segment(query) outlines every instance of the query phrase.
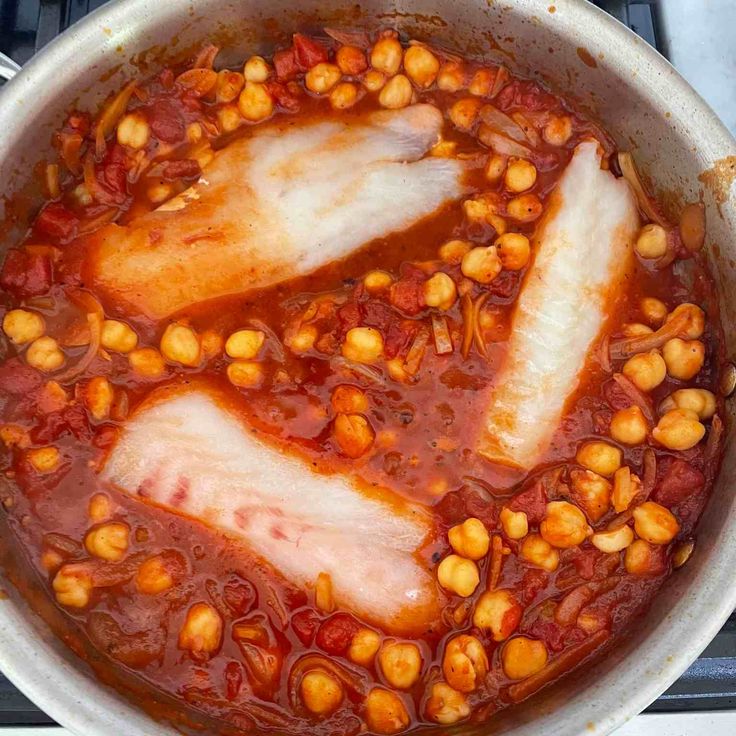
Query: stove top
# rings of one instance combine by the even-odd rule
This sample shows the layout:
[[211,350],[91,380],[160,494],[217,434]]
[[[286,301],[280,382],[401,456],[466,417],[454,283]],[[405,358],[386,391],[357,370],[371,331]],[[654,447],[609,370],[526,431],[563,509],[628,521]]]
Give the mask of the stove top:
[[[667,56],[714,107],[732,130],[736,130],[736,97],[733,85],[723,84],[724,78],[736,79],[736,54],[724,59],[724,48],[734,48],[732,42],[726,43],[726,36],[736,25],[736,3],[731,0],[709,0],[707,7],[684,0],[596,0],[596,4],[624,23]],[[647,713],[656,714],[647,719],[646,733],[656,733],[660,736],[690,736],[696,732],[716,736],[736,733],[735,714],[726,714],[728,710],[736,711],[736,612],[701,656],[669,690],[648,707]],[[0,50],[21,65],[67,27],[104,3],[104,0],[0,0]],[[8,736],[12,726],[47,726],[55,723],[0,675],[0,725]],[[635,720],[622,729],[621,736],[637,736],[645,733]],[[24,736],[39,736],[40,730],[24,729],[18,732]],[[691,720],[669,720],[668,714],[688,715]],[[712,33],[723,33],[724,44],[714,43]],[[704,33],[702,24],[709,20],[720,19]],[[721,73],[708,74],[715,69],[708,63],[717,63]],[[708,715],[696,716],[698,711],[709,711]]]

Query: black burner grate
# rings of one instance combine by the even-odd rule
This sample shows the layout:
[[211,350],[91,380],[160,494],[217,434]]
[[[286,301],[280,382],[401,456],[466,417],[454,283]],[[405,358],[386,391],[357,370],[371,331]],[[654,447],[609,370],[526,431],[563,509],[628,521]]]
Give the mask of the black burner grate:
[[[675,684],[648,708],[648,712],[670,712],[702,710],[736,709],[736,613],[701,656]],[[0,50],[20,64],[24,63],[64,29],[104,3],[104,0],[0,0]],[[630,27],[651,44],[661,48],[659,41],[656,0],[594,0],[597,4]],[[54,722],[37,708],[0,674],[0,726],[49,725]]]

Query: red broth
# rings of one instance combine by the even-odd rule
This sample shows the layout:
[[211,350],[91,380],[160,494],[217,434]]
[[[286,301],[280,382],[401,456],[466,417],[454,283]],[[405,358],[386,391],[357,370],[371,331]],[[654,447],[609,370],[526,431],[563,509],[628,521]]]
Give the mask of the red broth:
[[[514,178],[531,175],[528,167],[483,145],[478,116],[481,105],[491,105],[527,128],[535,179],[527,190],[540,213],[578,143],[593,136],[605,151],[604,164],[620,174],[614,142],[563,99],[496,66],[483,67],[430,47],[400,45],[389,30],[364,48],[296,34],[292,46],[244,67],[261,94],[258,110],[243,96],[243,69],[216,72],[216,49],[205,49],[187,69],[168,69],[128,88],[96,115],[74,111],[55,137],[59,156],[46,170],[48,197],[24,240],[8,252],[1,269],[4,361],[0,364],[1,460],[9,486],[2,503],[14,538],[62,616],[57,632],[107,681],[135,690],[135,698],[158,718],[173,712],[156,700],[162,693],[232,727],[295,733],[394,733],[420,726],[484,720],[613,645],[646,608],[667,575],[686,561],[720,461],[722,400],[717,392],[722,342],[713,282],[690,225],[684,237],[648,202],[667,227],[667,253],[655,259],[641,258],[567,405],[564,418],[543,460],[528,474],[488,462],[474,452],[486,392],[504,361],[515,304],[528,266],[503,270],[488,284],[465,275],[461,259],[468,248],[492,245],[505,230],[531,237],[538,217],[521,222],[509,216]],[[414,101],[434,103],[446,117],[436,155],[468,158],[470,195],[403,231],[370,243],[345,259],[270,288],[201,304],[158,322],[118,308],[90,290],[83,262],[97,230],[109,222],[127,223],[191,186],[216,150],[274,119],[348,118]],[[157,386],[186,382],[195,376],[225,393],[233,408],[286,452],[297,450],[321,473],[353,472],[431,510],[437,534],[421,553],[433,573],[452,550],[447,532],[464,524],[465,544],[489,547],[474,563],[480,582],[468,597],[446,589],[441,618],[391,652],[395,637],[345,610],[328,610],[315,589],[294,588],[250,552],[203,524],[143,503],[101,483],[97,475],[127,418]],[[625,360],[607,354],[628,330],[654,330],[681,303],[696,303],[705,313],[702,366],[690,380],[667,376],[646,393],[619,379]],[[610,424],[638,401],[651,409],[655,422],[671,408],[696,405],[706,436],[686,450],[668,448],[652,438],[650,422],[643,439],[626,444]],[[607,553],[586,539],[570,547],[551,547],[550,502],[576,503],[595,532],[624,526],[633,533],[626,548]],[[233,361],[222,349],[227,337],[244,326],[265,333],[267,346],[243,380],[233,382]],[[382,334],[384,358],[374,366],[339,359],[349,329],[368,326]],[[159,350],[163,332],[173,321],[190,331],[202,351],[195,367],[185,367]],[[593,438],[620,449],[620,473],[604,479],[582,463],[577,449]],[[677,525],[656,545],[635,535],[630,512],[647,498],[667,524]],[[304,77],[315,64],[334,63],[339,84],[317,94]],[[445,308],[427,306],[430,277],[446,273],[455,288]],[[108,335],[108,347],[89,346],[94,325],[88,314],[125,323]],[[402,55],[407,84],[391,83],[375,69],[390,64],[392,54]],[[204,611],[201,638],[189,636],[193,611]],[[631,474],[644,489],[625,502]],[[480,626],[475,614],[482,606],[495,625]],[[603,508],[593,511],[587,494],[603,494]],[[407,687],[394,687],[398,671],[409,672]],[[529,539],[542,544],[534,555],[522,553]]]

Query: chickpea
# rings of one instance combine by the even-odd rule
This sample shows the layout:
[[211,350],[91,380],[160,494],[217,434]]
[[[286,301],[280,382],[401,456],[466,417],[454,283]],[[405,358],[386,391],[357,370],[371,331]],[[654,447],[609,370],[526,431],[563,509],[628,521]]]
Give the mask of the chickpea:
[[700,371],[704,363],[705,355],[705,345],[698,340],[686,341],[679,338],[674,338],[667,341],[662,348],[662,354],[667,367],[667,372],[670,376],[679,380],[690,380]]
[[673,409],[661,417],[657,425],[653,430],[652,435],[654,439],[668,449],[681,451],[689,449],[698,444],[705,434],[705,428],[694,411],[687,409]]
[[127,353],[136,348],[139,339],[133,329],[123,322],[115,320],[104,320],[102,324],[101,335],[101,344],[103,348],[114,352]]
[[684,329],[680,331],[680,336],[684,339],[694,340],[701,337],[705,328],[705,316],[703,310],[691,303],[682,303],[671,312],[667,317],[665,322],[669,322],[676,317],[679,319],[683,313],[687,316]]
[[641,488],[641,481],[638,476],[632,473],[628,467],[626,466],[618,469],[614,475],[614,479],[612,495],[612,502],[614,509],[617,513],[621,513],[629,508],[632,502],[640,492]]
[[261,330],[245,329],[235,331],[230,335],[225,344],[225,350],[227,355],[232,358],[250,360],[256,358],[265,340],[265,335]]
[[641,323],[628,323],[623,326],[622,332],[625,337],[636,337],[648,334],[652,334],[653,332],[652,328]]
[[368,327],[356,327],[349,330],[342,346],[342,355],[346,358],[353,361],[367,364],[374,363],[382,357],[384,344],[383,338],[380,332],[374,328]]
[[90,380],[85,389],[84,394],[84,399],[87,406],[94,419],[99,421],[108,418],[114,397],[114,392],[112,386],[106,377],[102,376],[96,376]]
[[483,522],[476,518],[470,517],[461,524],[451,527],[448,532],[449,542],[455,552],[462,557],[476,561],[481,559],[487,554],[490,543],[490,537]]
[[356,459],[362,456],[372,447],[375,440],[375,433],[369,421],[363,416],[359,414],[351,414],[339,413],[335,418],[333,435],[341,451],[350,458]]
[[498,276],[502,269],[502,264],[495,246],[489,246],[487,247],[475,247],[466,253],[461,262],[461,270],[463,275],[479,283],[485,284],[490,283]]
[[620,449],[602,441],[591,441],[583,444],[578,450],[576,457],[577,462],[584,467],[600,475],[608,477],[612,475],[620,467],[622,458],[622,453]]
[[252,56],[245,63],[243,71],[243,76],[247,82],[256,83],[262,83],[266,81],[270,72],[269,66],[263,57],[259,56]]
[[312,713],[319,716],[327,716],[338,708],[343,698],[343,689],[339,681],[332,676],[320,670],[313,670],[306,673],[300,683],[300,692],[302,701],[307,709]]
[[640,231],[634,247],[638,255],[645,259],[654,259],[659,258],[667,253],[667,234],[663,227],[657,224],[650,223],[644,226]]
[[247,81],[243,90],[238,99],[238,109],[243,118],[252,122],[258,122],[267,118],[273,113],[274,107],[274,103],[272,98],[266,87],[261,83]]
[[473,76],[469,85],[468,89],[471,94],[480,97],[487,96],[495,79],[495,75],[490,69],[479,69]]
[[457,101],[453,104],[449,111],[449,117],[452,123],[458,128],[465,131],[469,131],[474,125],[477,120],[482,105],[482,101],[471,97],[472,98],[464,98]]
[[41,474],[47,474],[56,470],[59,466],[61,457],[58,449],[52,446],[44,447],[27,450],[26,456],[35,471]]
[[430,277],[424,284],[424,297],[426,305],[430,307],[434,307],[444,310],[450,309],[457,299],[457,289],[455,283],[451,277],[443,272],[437,272]]
[[451,92],[459,91],[464,86],[465,76],[464,68],[460,62],[452,61],[447,61],[440,67],[437,77],[437,85],[440,90]]
[[562,146],[566,144],[572,136],[572,119],[568,116],[554,116],[548,121],[543,130],[542,134],[545,141],[551,145],[556,146]]
[[363,281],[364,286],[369,293],[375,294],[388,289],[392,284],[394,280],[390,273],[379,270],[370,271],[364,278]]
[[368,628],[360,628],[353,637],[349,646],[347,654],[348,658],[355,663],[367,667],[371,665],[380,647],[381,640],[378,633]]
[[333,390],[331,400],[332,407],[336,412],[348,414],[353,413],[362,413],[367,411],[369,407],[368,399],[364,392],[358,387],[350,385],[339,385]]
[[489,664],[487,656],[482,644],[476,637],[467,635],[460,635],[449,640],[445,648],[442,667],[446,681],[452,688],[465,693],[473,692],[481,685],[489,669]]
[[494,244],[503,267],[509,270],[522,270],[527,264],[530,257],[530,245],[529,240],[524,234],[508,232],[501,235]]
[[574,498],[586,511],[590,519],[594,522],[599,521],[609,509],[611,494],[611,483],[601,476],[590,470],[572,470],[571,477]]
[[151,595],[155,595],[170,589],[174,584],[173,576],[167,568],[164,558],[160,556],[154,556],[143,562],[136,573],[135,582],[138,591],[144,594]]
[[234,385],[241,388],[254,388],[260,386],[264,378],[263,366],[257,362],[237,360],[227,366],[226,373],[230,382]]
[[89,572],[77,564],[68,564],[62,566],[56,574],[53,580],[52,585],[57,601],[62,605],[75,608],[85,608],[89,603],[93,587],[93,582]]
[[306,324],[300,326],[296,332],[287,336],[284,341],[286,346],[293,352],[297,354],[305,353],[312,349],[319,336],[319,333],[315,325],[310,324]]
[[511,158],[506,169],[504,180],[507,189],[512,192],[519,193],[526,191],[533,187],[536,182],[537,176],[537,172],[536,168],[532,163],[525,159]]
[[412,643],[392,642],[384,645],[379,652],[378,658],[382,672],[389,684],[398,689],[408,689],[418,680],[422,666],[422,658],[418,647]]
[[454,265],[459,265],[462,261],[463,257],[468,253],[473,246],[468,241],[456,240],[452,240],[440,245],[439,254],[440,259],[449,264]]
[[112,511],[109,497],[103,493],[95,493],[90,499],[88,505],[88,515],[90,520],[94,523],[105,521],[111,516]]
[[633,509],[634,527],[637,535],[651,544],[668,544],[679,532],[680,527],[674,515],[665,507],[652,501],[647,501]]
[[649,575],[657,569],[655,553],[653,546],[643,539],[636,539],[630,546],[626,548],[624,559],[625,568],[628,573],[633,575],[644,576]]
[[503,177],[507,166],[507,157],[495,153],[490,155],[485,167],[484,172],[486,179],[491,182],[497,182]]
[[616,411],[611,419],[610,428],[611,437],[616,441],[628,445],[637,445],[641,444],[646,440],[648,429],[647,422],[641,409],[637,405],[633,405],[627,408]]
[[[218,108],[216,113],[218,122],[218,128],[220,132],[225,133],[231,132],[239,128],[243,120],[238,104],[224,104]],[[168,188],[168,193],[159,199],[152,199],[154,202],[166,200],[171,193],[171,189],[169,185],[162,185]],[[238,101],[243,96],[242,91]],[[254,96],[252,92],[250,96]]]
[[439,565],[437,571],[438,581],[443,588],[462,597],[467,597],[473,594],[480,581],[478,569],[474,561],[450,553]]
[[200,337],[200,343],[203,356],[206,360],[217,356],[221,354],[224,347],[223,338],[217,331],[209,329],[204,331]]
[[591,531],[586,518],[582,511],[574,505],[565,501],[554,501],[547,504],[545,517],[540,526],[540,533],[543,539],[553,546],[559,548],[575,547],[582,543]]
[[552,545],[539,535],[533,534],[529,534],[522,542],[519,556],[524,560],[549,572],[556,570],[559,565],[559,552]]
[[543,642],[523,636],[518,636],[505,643],[501,655],[503,669],[507,677],[513,680],[519,680],[524,679],[540,671],[546,666],[548,658],[547,650]]
[[536,195],[532,194],[522,194],[510,200],[507,204],[507,212],[510,217],[515,220],[522,223],[526,223],[534,221],[541,215],[543,208],[542,203]]
[[432,685],[431,693],[426,702],[426,715],[432,720],[443,725],[451,725],[467,717],[470,713],[470,707],[465,696],[444,682],[437,682]]
[[49,336],[42,336],[33,341],[28,348],[26,352],[26,361],[32,367],[43,372],[51,372],[60,368],[65,363],[65,357],[56,340]]
[[360,74],[367,69],[368,64],[363,50],[354,46],[347,45],[343,45],[336,51],[335,61],[340,70],[344,75],[353,76]]
[[84,540],[85,546],[89,554],[109,562],[116,562],[122,559],[127,551],[129,544],[129,528],[127,524],[116,522],[110,522],[93,528],[86,535]]
[[348,82],[343,82],[336,85],[331,91],[329,95],[330,103],[333,109],[341,110],[350,108],[358,101],[358,88],[355,84]]
[[527,515],[524,511],[515,512],[504,506],[500,513],[500,522],[503,528],[505,535],[510,539],[518,540],[524,538],[528,533],[529,527]]
[[28,432],[23,428],[17,425],[11,424],[7,424],[5,425],[0,425],[0,439],[8,448],[16,446],[22,448],[27,447],[30,443],[30,438]]
[[50,573],[55,572],[60,568],[64,561],[64,559],[60,553],[53,549],[47,549],[42,552],[40,559],[42,565],[45,570]]
[[134,372],[144,377],[155,378],[161,376],[165,370],[165,366],[163,358],[157,349],[148,347],[133,350],[127,354],[129,363]]
[[652,351],[635,355],[628,359],[624,365],[622,370],[623,374],[627,377],[641,390],[647,392],[651,391],[663,382],[666,376],[667,368],[665,361],[656,349]]
[[404,55],[404,68],[409,79],[420,88],[427,88],[431,86],[437,77],[440,66],[440,63],[433,53],[423,46],[411,46],[406,51]]
[[216,88],[216,98],[217,102],[231,103],[238,98],[244,86],[245,82],[243,75],[239,72],[224,69],[218,72]]
[[629,526],[625,525],[613,530],[594,533],[591,538],[591,543],[600,551],[610,554],[617,553],[626,548],[634,541],[634,534]]
[[466,200],[463,204],[464,213],[467,219],[473,222],[487,223],[489,219],[495,212],[495,203],[488,197],[481,196]]
[[146,146],[150,138],[150,127],[144,115],[139,112],[133,112],[123,116],[117,125],[116,136],[119,144],[134,149],[141,149]]
[[409,79],[402,74],[398,74],[389,80],[379,93],[379,103],[384,107],[391,109],[397,109],[405,107],[411,103],[413,92]]
[[370,58],[371,66],[375,69],[389,76],[395,75],[401,66],[403,51],[401,44],[396,38],[387,37],[378,40],[371,51]]
[[199,337],[193,329],[183,324],[173,323],[168,325],[161,338],[160,345],[161,352],[167,360],[187,366],[194,367],[198,365],[201,359],[201,347]]
[[362,81],[365,88],[370,92],[377,92],[381,90],[387,81],[385,75],[381,72],[374,70],[368,70],[365,74]]
[[198,654],[209,654],[215,652],[220,646],[222,635],[222,620],[216,609],[209,604],[200,602],[191,606],[187,613],[186,618],[178,636],[178,645],[180,649],[185,649]]
[[365,701],[365,718],[368,728],[376,733],[389,735],[399,733],[409,726],[409,717],[405,705],[397,694],[380,687],[374,687],[368,694]]
[[640,307],[642,314],[647,322],[655,327],[661,325],[666,318],[668,313],[666,305],[659,299],[652,297],[644,297],[640,303]]
[[457,147],[457,142],[455,141],[441,140],[430,149],[430,155],[434,157],[445,158],[450,158],[454,157]]
[[709,419],[715,414],[716,408],[716,400],[715,396],[712,392],[705,389],[695,388],[679,389],[663,400],[659,407],[660,413],[665,413],[670,410],[675,408],[688,409],[695,412],[700,420]]
[[14,309],[9,311],[4,315],[2,324],[3,330],[10,340],[14,343],[19,345],[34,341],[43,336],[45,329],[45,322],[42,316],[36,313],[23,309]]
[[195,122],[188,125],[186,129],[186,136],[187,140],[191,143],[196,143],[203,139],[204,134],[202,126],[198,123]]
[[308,90],[316,94],[324,94],[330,91],[340,80],[342,75],[338,66],[330,63],[323,62],[317,64],[308,71],[305,76],[305,84]]
[[490,633],[494,641],[499,642],[508,638],[516,629],[521,619],[522,609],[520,604],[509,590],[500,589],[484,592],[477,601],[473,615],[473,624],[480,629]]

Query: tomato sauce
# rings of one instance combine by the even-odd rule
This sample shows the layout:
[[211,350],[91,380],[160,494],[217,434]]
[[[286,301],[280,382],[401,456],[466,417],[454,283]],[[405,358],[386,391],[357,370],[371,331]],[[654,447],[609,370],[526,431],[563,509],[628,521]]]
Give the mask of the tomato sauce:
[[[722,340],[713,282],[702,254],[687,252],[679,241],[670,264],[640,258],[623,297],[613,306],[602,342],[596,344],[544,459],[529,473],[489,463],[474,452],[486,394],[505,358],[515,304],[527,269],[504,270],[487,285],[465,277],[460,261],[437,256],[443,244],[457,239],[476,246],[493,244],[506,225],[531,238],[537,220],[503,224],[504,217],[472,217],[466,203],[453,203],[404,231],[376,240],[339,262],[264,290],[196,305],[176,315],[176,320],[216,346],[191,368],[166,359],[158,376],[140,375],[126,353],[100,347],[88,355],[95,310],[132,327],[139,347],[157,348],[170,320],[153,321],[126,311],[87,290],[85,237],[107,222],[127,223],[182,192],[203,173],[212,152],[265,123],[227,122],[244,81],[240,72],[229,72],[234,96],[211,68],[217,50],[205,50],[191,69],[168,69],[123,91],[96,116],[74,111],[57,134],[61,191],[42,206],[24,241],[9,251],[0,271],[0,312],[22,309],[43,316],[43,334],[55,338],[65,364],[49,371],[30,359],[29,344],[3,337],[0,391],[3,448],[0,461],[8,485],[2,503],[13,537],[57,611],[54,628],[106,680],[124,689],[156,717],[178,718],[167,701],[192,707],[188,720],[214,719],[219,728],[350,734],[365,730],[389,734],[420,726],[486,718],[615,643],[645,609],[665,578],[685,559],[720,460],[718,381]],[[441,619],[411,641],[421,657],[421,675],[405,688],[392,687],[380,655],[359,665],[349,651],[359,632],[369,628],[384,648],[395,638],[346,611],[321,610],[314,591],[293,587],[234,542],[204,525],[100,485],[98,474],[127,419],[156,386],[189,381],[196,374],[226,393],[250,423],[286,452],[298,452],[320,473],[353,473],[430,509],[437,530],[421,554],[433,571],[451,551],[447,532],[471,518],[480,520],[490,536],[490,551],[476,561],[481,583],[470,597],[448,592]],[[716,410],[705,439],[686,450],[671,450],[651,438],[631,445],[618,442],[622,464],[641,480],[647,497],[673,514],[679,529],[666,543],[639,545],[639,558],[623,550],[607,553],[586,541],[560,550],[554,570],[533,564],[520,553],[526,537],[539,532],[553,501],[580,502],[575,479],[585,472],[575,454],[585,440],[608,439],[615,413],[632,405],[632,397],[613,376],[624,363],[603,356],[629,323],[657,323],[642,312],[642,298],[659,299],[669,313],[683,301],[699,305],[705,313],[703,366],[691,381],[667,376],[645,397],[655,415],[674,391],[692,387],[712,392]],[[475,162],[468,178],[470,200],[490,201],[501,214],[516,194],[485,173],[489,149],[479,141],[477,120],[466,130],[453,120],[452,107],[488,75],[482,99],[528,127],[536,180],[531,190],[543,207],[579,141],[597,136],[607,165],[617,172],[615,145],[599,128],[535,82],[514,78],[503,68],[477,66],[430,47],[431,56],[463,78],[457,88],[414,85],[414,99],[436,105],[445,115],[441,155],[463,156]],[[295,34],[293,46],[275,52],[263,81],[276,118],[352,117],[380,106],[375,92],[365,90],[371,55],[346,54],[359,97],[349,109],[335,109],[305,86],[305,71],[331,61],[345,43]],[[232,386],[221,341],[244,326],[265,333],[258,386]],[[336,435],[335,389],[352,385],[368,400],[364,414],[374,433],[365,452],[352,452]],[[182,637],[192,606],[202,602],[214,611],[223,629],[213,650],[187,647]],[[372,327],[382,334],[384,362],[375,366],[344,360],[340,348],[355,327]],[[516,601],[501,624],[502,634],[475,624],[472,611],[483,591],[509,590]],[[130,535],[118,560],[92,554],[86,540],[90,530],[111,522],[126,524]],[[92,572],[95,584],[81,606],[59,602],[58,572],[71,564]],[[479,681],[459,691],[443,667],[457,635],[472,637],[466,659]],[[339,702],[320,712],[301,684],[309,672],[323,673],[339,684]],[[437,271],[448,274],[461,293],[444,311],[426,306],[425,283]],[[525,660],[545,652],[542,666],[516,677],[503,652],[513,640],[532,647]],[[393,715],[369,695],[377,687],[396,693],[405,714]],[[152,578],[160,592],[141,593],[141,566],[155,556]],[[303,325],[313,325],[317,336],[307,351],[292,348]],[[622,514],[608,505],[590,526],[603,531]],[[468,304],[478,306],[477,335],[468,348]],[[388,276],[386,289],[369,289],[366,275],[377,269]],[[525,516],[526,534],[512,534],[508,512]],[[435,350],[436,328],[449,334],[449,352]],[[567,123],[571,131],[562,142],[555,130]],[[112,387],[109,402],[99,397],[99,387]],[[477,642],[485,654],[468,654]]]

